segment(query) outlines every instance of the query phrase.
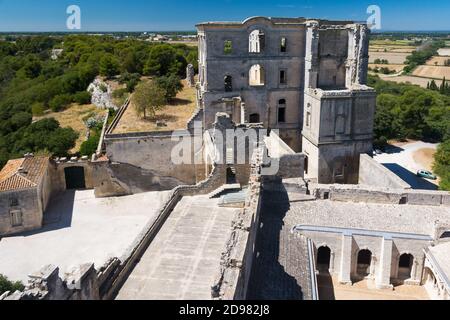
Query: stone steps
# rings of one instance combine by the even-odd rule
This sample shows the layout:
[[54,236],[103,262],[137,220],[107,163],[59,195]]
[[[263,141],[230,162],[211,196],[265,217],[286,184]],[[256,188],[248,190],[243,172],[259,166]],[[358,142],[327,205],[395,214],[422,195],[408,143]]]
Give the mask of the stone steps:
[[223,193],[232,191],[241,190],[241,185],[239,184],[226,184],[217,189],[209,194],[208,196],[210,199],[218,197],[223,194]]

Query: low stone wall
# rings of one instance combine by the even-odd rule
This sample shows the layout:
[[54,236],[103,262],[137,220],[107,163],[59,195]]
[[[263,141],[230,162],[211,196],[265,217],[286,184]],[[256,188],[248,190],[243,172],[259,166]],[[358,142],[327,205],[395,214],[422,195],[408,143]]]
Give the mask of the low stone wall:
[[416,205],[439,206],[450,206],[450,192],[440,191],[414,190],[395,189],[371,187],[360,185],[332,185],[310,184],[309,189],[310,193],[318,199],[329,199],[333,201],[359,202],[389,204],[405,204]]
[[211,175],[207,179],[196,185],[179,186],[172,191],[167,202],[162,206],[156,220],[148,224],[123,256],[119,258],[113,258],[100,269],[99,276],[100,297],[104,300],[109,300],[114,298],[133,269],[136,263],[144,253],[170,214],[181,199],[185,196],[189,196],[207,194],[213,191],[223,185],[226,178],[226,168],[218,165],[213,168]]
[[99,290],[97,274],[93,264],[85,264],[72,270],[68,273],[65,273],[63,277],[60,276],[60,272],[58,267],[52,265],[48,265],[44,267],[39,271],[34,274],[29,276],[29,282],[24,292],[5,292],[0,298],[0,300],[99,300]]
[[220,270],[212,287],[212,298],[219,300],[246,300],[248,288],[253,261],[255,254],[256,239],[259,226],[262,192],[261,167],[265,148],[260,148],[255,150],[251,167],[251,172],[249,186],[249,194],[245,204],[245,208],[239,214],[233,224],[233,230],[227,244],[226,249],[222,255],[221,261]]
[[359,184],[363,185],[396,189],[411,189],[411,186],[396,175],[391,171],[373,159],[373,158],[366,154],[362,154],[360,157]]
[[182,197],[208,194],[223,185],[226,180],[226,166],[216,165],[207,179],[196,185],[179,186],[172,191],[167,202],[161,206],[157,219],[149,223],[138,236],[122,257],[113,257],[96,271],[93,264],[84,265],[69,273],[67,277],[62,280],[59,276],[59,269],[54,266],[47,266],[31,277],[30,283],[25,292],[7,293],[3,294],[0,299],[11,300],[106,300],[113,299],[136,264],[157,234],[159,230]]

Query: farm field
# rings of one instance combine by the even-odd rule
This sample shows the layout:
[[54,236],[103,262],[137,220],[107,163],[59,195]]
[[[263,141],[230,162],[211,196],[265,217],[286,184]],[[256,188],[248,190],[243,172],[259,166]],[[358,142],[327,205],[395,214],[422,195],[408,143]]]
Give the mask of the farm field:
[[445,61],[450,60],[450,57],[440,56],[435,56],[426,62],[426,65],[429,65],[436,66],[434,65],[443,66],[445,65]]
[[79,151],[82,143],[86,140],[87,130],[86,126],[84,122],[87,118],[94,117],[98,115],[106,115],[107,111],[106,110],[97,108],[96,106],[91,104],[85,105],[73,104],[64,111],[47,113],[43,116],[33,118],[33,121],[37,121],[46,118],[55,118],[59,122],[61,127],[65,128],[70,127],[77,132],[79,136],[76,142],[76,146],[69,152],[74,153]]
[[420,65],[411,73],[415,76],[421,77],[425,77],[437,79],[443,79],[443,77],[447,78],[448,80],[450,77],[450,67],[442,66],[441,66]]
[[377,67],[380,68],[385,67],[389,69],[390,70],[394,70],[395,72],[399,72],[403,70],[405,66],[404,64],[369,64],[369,68],[373,69]]
[[398,83],[408,82],[412,84],[418,85],[424,88],[426,88],[429,81],[433,80],[432,79],[406,75],[396,76],[392,76],[380,74],[379,75],[382,80],[388,81],[392,81]]
[[370,51],[369,54],[369,63],[373,64],[376,59],[384,59],[388,60],[389,64],[404,64],[406,57],[410,55],[409,53],[393,52],[376,52]]
[[450,56],[450,48],[442,48],[438,50],[438,54],[441,56]]

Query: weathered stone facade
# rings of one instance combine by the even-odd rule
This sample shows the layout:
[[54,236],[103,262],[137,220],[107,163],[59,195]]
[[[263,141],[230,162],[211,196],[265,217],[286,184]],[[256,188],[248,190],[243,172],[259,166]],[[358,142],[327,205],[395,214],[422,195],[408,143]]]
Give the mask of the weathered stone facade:
[[368,58],[368,30],[365,25],[349,22],[299,19],[286,19],[255,17],[241,23],[211,22],[199,24],[199,95],[204,113],[204,127],[210,127],[217,112],[227,112],[235,123],[262,123],[265,128],[279,129],[281,138],[295,151],[302,150],[306,157],[307,177],[323,183],[358,183],[359,159],[360,153],[370,153],[372,149],[373,121],[375,106],[375,91],[366,86]]

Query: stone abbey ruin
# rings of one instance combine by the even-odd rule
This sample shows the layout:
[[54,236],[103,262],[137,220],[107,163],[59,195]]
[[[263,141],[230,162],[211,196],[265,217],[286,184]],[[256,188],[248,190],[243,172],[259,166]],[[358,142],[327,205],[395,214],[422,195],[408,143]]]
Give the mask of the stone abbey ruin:
[[[393,290],[396,285],[424,287],[432,299],[450,299],[450,192],[416,190],[373,159],[373,125],[377,93],[367,85],[369,29],[362,23],[310,19],[253,17],[241,22],[210,22],[198,24],[199,52],[199,76],[195,84],[192,66],[188,71],[188,83],[197,89],[197,109],[182,130],[146,132],[116,133],[115,128],[129,105],[129,101],[121,108],[110,126],[104,130],[97,154],[91,159],[45,159],[29,155],[24,159],[11,161],[0,174],[0,238],[37,230],[45,224],[46,209],[54,197],[71,189],[92,189],[97,198],[118,199],[132,195],[166,191],[168,195],[156,210],[155,218],[141,228],[131,246],[121,255],[109,257],[101,266],[91,262],[64,274],[53,264],[32,275],[25,292],[7,292],[0,300],[29,299],[291,299],[320,300],[318,280],[324,276],[335,277],[340,284],[352,284],[364,279],[373,283],[373,289]],[[184,161],[174,163],[173,157],[181,151]]]

